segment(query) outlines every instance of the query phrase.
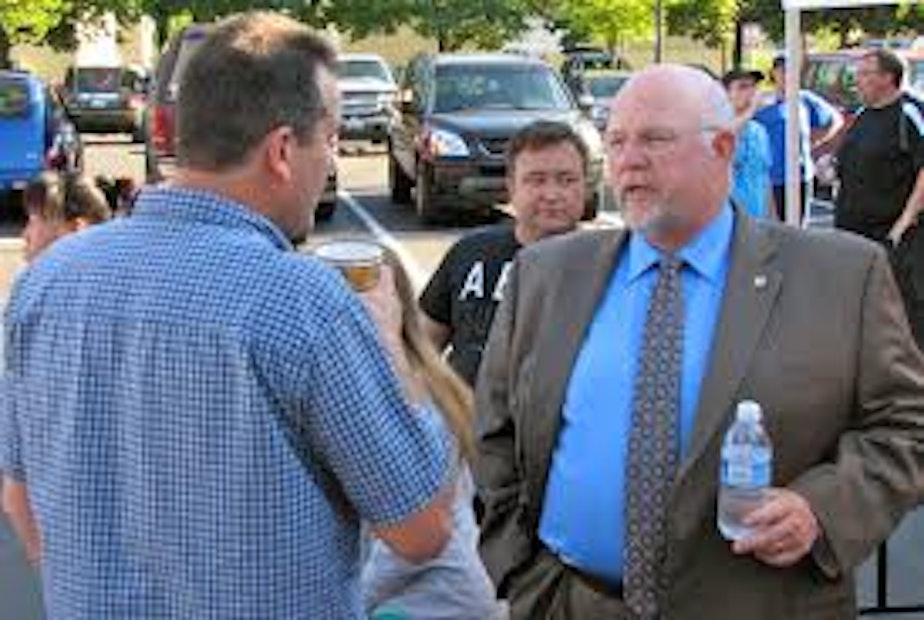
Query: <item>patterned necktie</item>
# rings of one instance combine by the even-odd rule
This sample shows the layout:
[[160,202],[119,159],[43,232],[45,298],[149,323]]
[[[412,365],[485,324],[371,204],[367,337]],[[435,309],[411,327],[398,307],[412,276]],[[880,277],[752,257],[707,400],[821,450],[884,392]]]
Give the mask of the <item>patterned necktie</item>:
[[660,264],[658,282],[652,294],[647,313],[641,357],[635,382],[632,423],[629,440],[625,484],[626,503],[625,507],[624,592],[626,604],[641,618],[647,620],[658,618],[662,576],[661,572],[666,542],[666,508],[678,463],[678,427],[680,403],[683,338],[683,309],[680,280],[682,260],[668,255]]

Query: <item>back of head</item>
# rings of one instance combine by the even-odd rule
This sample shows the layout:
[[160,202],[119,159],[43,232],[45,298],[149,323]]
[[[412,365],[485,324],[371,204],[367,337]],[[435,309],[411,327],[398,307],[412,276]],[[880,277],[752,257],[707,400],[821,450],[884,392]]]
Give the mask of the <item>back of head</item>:
[[309,139],[317,123],[326,113],[318,77],[322,69],[334,73],[336,58],[335,52],[328,42],[298,22],[277,13],[253,12],[231,17],[218,25],[192,57],[181,79],[177,103],[177,155],[180,166],[213,172],[220,172],[244,163],[251,152],[270,131],[283,125],[292,127],[296,135]]

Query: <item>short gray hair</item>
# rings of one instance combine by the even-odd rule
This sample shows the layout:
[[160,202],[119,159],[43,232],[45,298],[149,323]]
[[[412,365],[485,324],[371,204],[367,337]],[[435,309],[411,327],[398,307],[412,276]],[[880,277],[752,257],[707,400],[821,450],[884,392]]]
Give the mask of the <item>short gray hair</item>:
[[193,55],[181,79],[177,103],[177,158],[181,166],[212,171],[221,171],[243,163],[251,152],[268,133],[281,126],[290,126],[300,141],[308,141],[314,135],[318,122],[331,111],[325,109],[318,68],[325,68],[333,73],[336,67],[336,53],[327,41],[292,19],[270,12],[249,12],[229,18],[216,27]]

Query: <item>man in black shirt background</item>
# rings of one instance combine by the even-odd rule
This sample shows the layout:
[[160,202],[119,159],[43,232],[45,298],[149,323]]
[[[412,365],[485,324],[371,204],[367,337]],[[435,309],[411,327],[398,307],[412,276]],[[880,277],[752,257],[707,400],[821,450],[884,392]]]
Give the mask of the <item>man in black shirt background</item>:
[[903,91],[904,65],[902,59],[888,49],[876,49],[859,57],[856,68],[857,89],[864,106],[847,133],[837,153],[837,166],[840,185],[836,200],[835,226],[886,244],[893,251],[893,266],[905,299],[906,308],[919,345],[924,343],[924,255],[924,235],[918,233],[918,217],[924,205],[924,109],[920,101]]
[[449,360],[454,369],[473,387],[495,311],[502,297],[510,266],[519,248],[548,236],[573,231],[584,214],[588,157],[586,144],[567,124],[539,120],[522,129],[512,139],[507,151],[506,182],[515,222],[489,227],[462,238],[447,253],[422,294],[420,302],[428,332],[440,350],[450,347]]

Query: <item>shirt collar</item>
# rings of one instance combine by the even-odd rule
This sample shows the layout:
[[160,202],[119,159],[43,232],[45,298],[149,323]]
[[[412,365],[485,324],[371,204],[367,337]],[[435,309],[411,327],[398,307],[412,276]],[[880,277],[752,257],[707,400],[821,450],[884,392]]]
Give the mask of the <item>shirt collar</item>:
[[150,217],[191,221],[244,229],[249,228],[259,233],[271,243],[286,252],[294,249],[293,244],[273,222],[243,204],[232,200],[211,191],[173,186],[153,186],[145,188],[140,192],[130,217]]
[[[718,281],[730,247],[735,218],[734,211],[730,204],[726,203],[715,218],[694,238],[676,253],[684,262],[703,277],[713,283]],[[629,280],[633,281],[642,275],[661,260],[665,253],[650,244],[642,234],[631,234],[629,241]]]

